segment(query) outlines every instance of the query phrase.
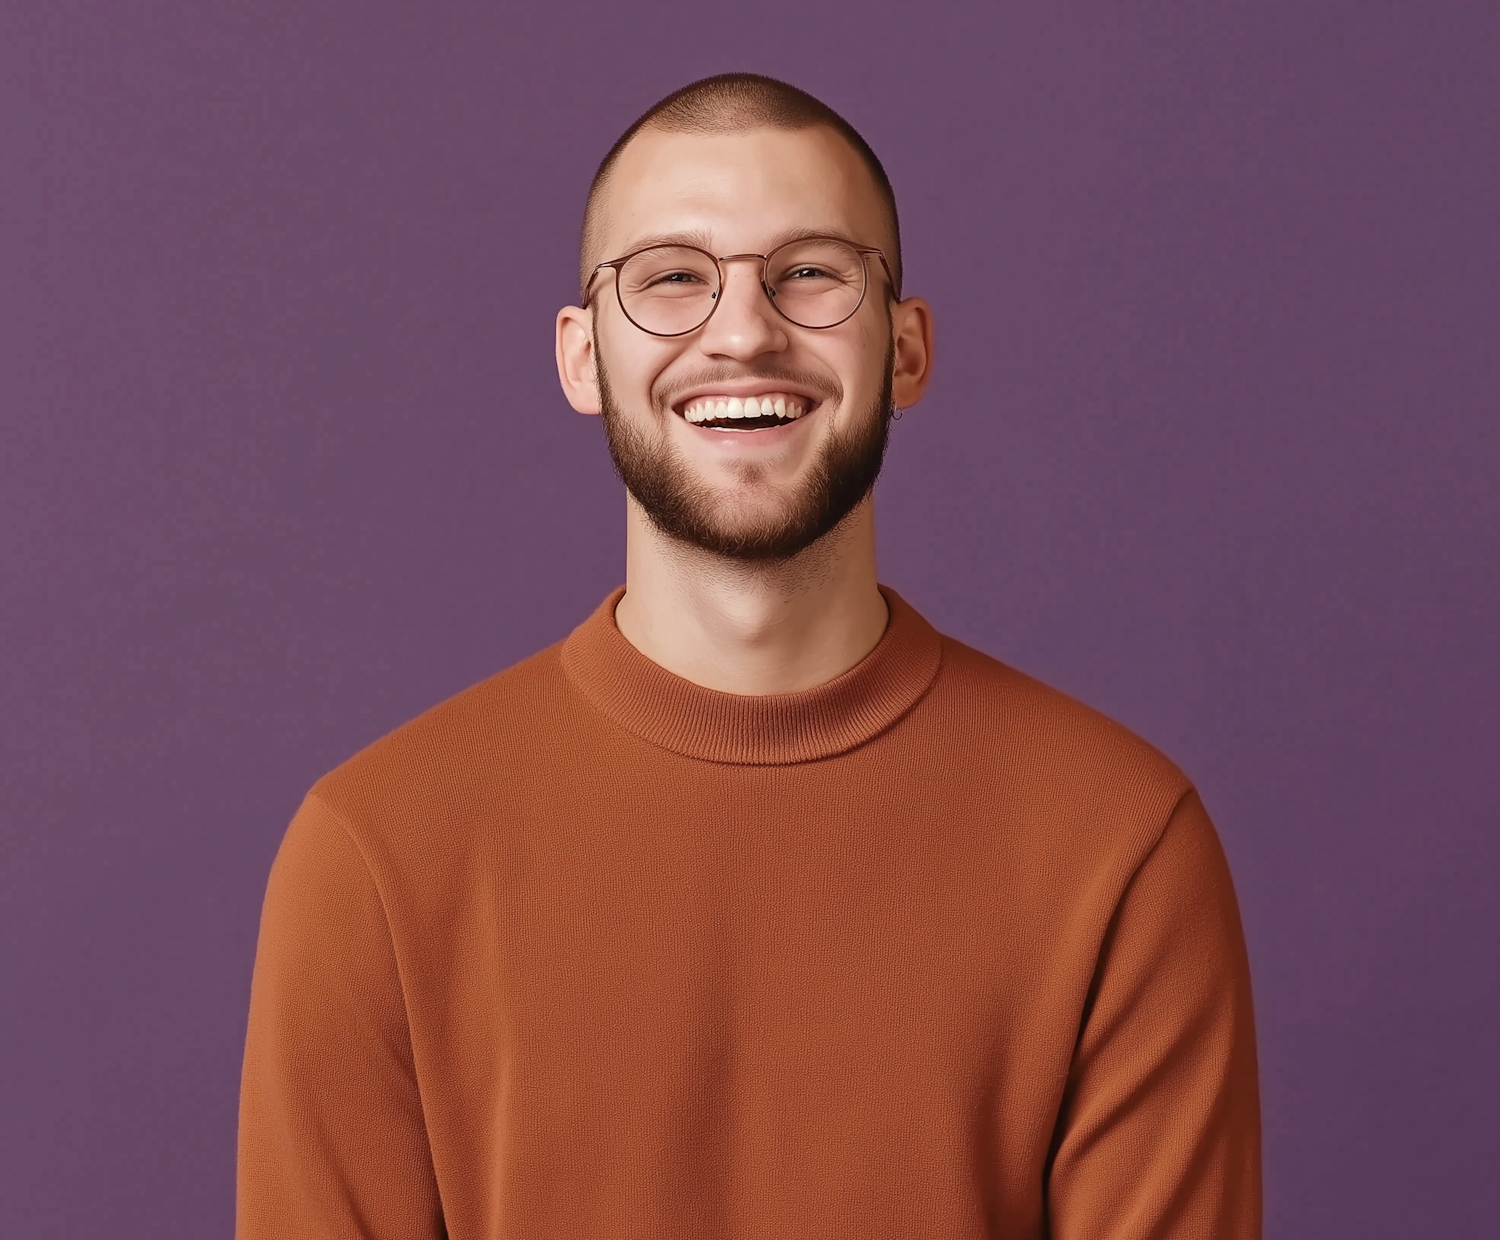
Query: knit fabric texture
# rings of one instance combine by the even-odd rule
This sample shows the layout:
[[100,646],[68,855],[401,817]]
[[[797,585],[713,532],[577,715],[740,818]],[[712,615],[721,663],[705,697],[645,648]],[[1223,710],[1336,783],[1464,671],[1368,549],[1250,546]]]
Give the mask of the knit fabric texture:
[[1260,1230],[1259,1114],[1248,966],[1230,877],[1215,831],[1188,780],[1156,750],[1096,712],[937,632],[888,589],[890,624],[875,650],[845,675],[807,692],[748,698],[697,687],[644,658],[614,626],[618,590],[566,640],[436,707],[356,756],[317,783],[292,821],[271,873],[256,960],[241,1098],[237,1235],[242,1239],[557,1240],[864,1238],[1255,1238]]

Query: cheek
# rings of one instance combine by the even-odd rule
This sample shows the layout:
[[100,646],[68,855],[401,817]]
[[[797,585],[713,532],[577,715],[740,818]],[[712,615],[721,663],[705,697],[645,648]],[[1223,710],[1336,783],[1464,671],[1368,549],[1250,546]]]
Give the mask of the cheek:
[[843,377],[847,401],[861,408],[876,396],[885,380],[890,348],[890,331],[883,319],[875,319],[862,324],[838,359],[839,372]]
[[599,364],[606,375],[609,389],[616,402],[626,411],[650,404],[657,384],[675,353],[655,346],[659,343],[626,325],[621,326],[601,322],[596,329]]

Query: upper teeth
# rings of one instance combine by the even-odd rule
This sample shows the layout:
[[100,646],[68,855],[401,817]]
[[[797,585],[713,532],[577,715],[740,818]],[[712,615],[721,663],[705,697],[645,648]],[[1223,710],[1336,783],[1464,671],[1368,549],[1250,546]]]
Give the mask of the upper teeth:
[[784,394],[772,394],[759,397],[722,397],[710,396],[697,398],[684,407],[683,416],[690,422],[704,422],[713,420],[751,418],[774,415],[786,419],[796,419],[804,415],[806,408],[802,398]]

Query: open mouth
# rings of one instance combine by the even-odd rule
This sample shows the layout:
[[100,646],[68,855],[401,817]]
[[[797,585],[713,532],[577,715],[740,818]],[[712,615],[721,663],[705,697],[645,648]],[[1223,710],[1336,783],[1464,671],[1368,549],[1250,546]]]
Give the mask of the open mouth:
[[815,403],[805,397],[788,393],[770,393],[759,396],[735,397],[707,395],[690,399],[678,412],[690,424],[707,429],[734,431],[751,431],[788,425],[805,416]]

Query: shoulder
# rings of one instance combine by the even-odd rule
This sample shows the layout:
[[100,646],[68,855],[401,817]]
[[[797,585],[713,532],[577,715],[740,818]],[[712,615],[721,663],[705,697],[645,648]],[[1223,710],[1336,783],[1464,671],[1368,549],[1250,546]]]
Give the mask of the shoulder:
[[318,780],[310,794],[340,819],[357,839],[400,825],[415,831],[436,817],[450,819],[478,800],[490,800],[496,787],[504,788],[556,745],[567,715],[577,708],[560,664],[558,643],[445,700],[366,747]]
[[1096,829],[1105,836],[1133,838],[1137,847],[1149,847],[1179,803],[1191,790],[1191,783],[1174,762],[1147,741],[1095,709],[990,656],[944,636],[940,672],[925,703],[928,726],[942,732],[940,743],[961,759],[974,778],[1003,789],[1007,798],[1050,820],[1071,822],[1087,836]]
[[942,666],[936,686],[956,726],[981,735],[1000,735],[1038,762],[1050,753],[1074,766],[1105,772],[1134,770],[1177,786],[1179,795],[1187,789],[1187,779],[1171,760],[1147,741],[1094,708],[986,654],[945,636],[942,640]]

